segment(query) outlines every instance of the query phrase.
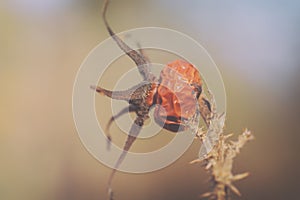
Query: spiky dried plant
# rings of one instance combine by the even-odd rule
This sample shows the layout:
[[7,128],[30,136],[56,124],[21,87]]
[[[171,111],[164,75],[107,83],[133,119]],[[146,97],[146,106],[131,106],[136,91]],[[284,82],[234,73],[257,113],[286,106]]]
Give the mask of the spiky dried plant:
[[[223,132],[224,118],[216,115],[211,121],[211,131],[218,135],[218,139],[215,144],[212,150],[207,155],[203,155],[200,149],[199,158],[191,162],[191,164],[196,163],[202,163],[206,171],[209,173],[212,184],[213,185],[212,190],[201,195],[202,198],[207,198],[213,200],[226,200],[230,199],[230,193],[232,192],[240,196],[241,194],[237,188],[233,184],[233,182],[246,178],[249,174],[248,172],[235,175],[232,171],[234,159],[240,152],[241,148],[248,142],[255,138],[250,131],[246,129],[243,133],[239,135],[237,141],[227,140],[232,134],[225,135]],[[199,134],[201,140],[203,140],[203,134],[201,131]],[[204,134],[205,137],[208,134]]]

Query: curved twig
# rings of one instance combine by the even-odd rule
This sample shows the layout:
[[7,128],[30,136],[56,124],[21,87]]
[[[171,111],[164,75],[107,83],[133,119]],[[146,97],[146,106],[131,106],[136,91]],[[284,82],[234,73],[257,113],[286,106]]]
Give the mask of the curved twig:
[[155,79],[154,75],[150,72],[149,67],[149,63],[145,57],[141,54],[127,45],[124,41],[115,34],[109,25],[106,18],[106,13],[109,1],[110,0],[105,0],[102,12],[102,16],[106,27],[110,35],[121,49],[135,62],[138,68],[140,73],[145,81],[149,81],[150,82],[154,80]]

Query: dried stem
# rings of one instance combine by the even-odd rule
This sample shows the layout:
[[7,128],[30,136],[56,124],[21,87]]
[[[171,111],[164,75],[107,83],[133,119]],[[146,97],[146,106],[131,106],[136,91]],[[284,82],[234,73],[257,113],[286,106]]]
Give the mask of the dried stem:
[[241,194],[237,188],[232,183],[247,177],[250,173],[245,173],[234,175],[232,170],[234,159],[240,152],[241,148],[248,142],[254,139],[254,137],[250,131],[246,129],[243,133],[239,135],[237,141],[227,140],[234,134],[224,134],[224,130],[225,114],[217,114],[216,109],[216,104],[213,95],[210,93],[209,99],[211,103],[212,109],[212,116],[209,120],[209,126],[206,132],[202,128],[198,129],[197,137],[202,143],[202,145],[199,152],[198,159],[194,160],[190,162],[191,164],[196,163],[202,163],[205,169],[209,173],[213,186],[212,191],[205,193],[200,196],[203,198],[207,198],[213,200],[226,200],[230,199],[230,191],[240,196]]
[[208,172],[211,177],[212,183],[213,183],[213,187],[211,192],[204,193],[201,197],[216,200],[226,200],[230,198],[230,191],[240,196],[241,194],[237,188],[233,184],[233,182],[246,178],[250,173],[245,173],[234,175],[232,171],[233,163],[235,157],[239,154],[242,147],[248,142],[254,138],[250,131],[246,129],[243,133],[239,135],[237,141],[228,141],[228,138],[233,134],[227,135],[221,133],[219,139],[215,145],[212,150],[206,157],[204,160],[197,159],[197,160],[190,162],[193,163],[200,162],[204,163],[204,167]]

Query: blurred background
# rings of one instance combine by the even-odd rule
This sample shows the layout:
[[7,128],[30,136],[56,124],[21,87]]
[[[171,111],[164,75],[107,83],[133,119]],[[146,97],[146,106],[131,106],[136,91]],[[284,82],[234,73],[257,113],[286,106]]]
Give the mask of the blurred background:
[[[105,199],[105,189],[110,170],[92,157],[80,142],[72,117],[72,86],[81,63],[90,51],[108,36],[101,18],[100,10],[102,1],[94,0],[5,0],[0,2],[0,88],[1,92],[0,105],[0,153],[1,157],[0,172],[0,199],[7,200],[53,200]],[[226,131],[237,135],[247,127],[254,133],[256,139],[247,145],[235,161],[234,169],[236,173],[250,171],[250,177],[235,183],[243,195],[239,198],[234,195],[233,199],[297,199],[300,174],[299,138],[300,130],[298,123],[300,111],[298,104],[300,93],[300,3],[296,0],[263,1],[255,0],[240,1],[234,0],[223,1],[169,0],[160,1],[132,0],[113,0],[109,7],[108,18],[113,29],[118,32],[137,27],[156,26],[178,30],[192,37],[206,48],[218,66],[224,80],[227,94],[227,112]],[[117,199],[167,200],[198,199],[199,195],[209,190],[210,185],[206,172],[198,165],[189,165],[188,162],[196,158],[200,145],[196,142],[177,162],[162,170],[140,175],[121,173],[117,173],[114,184]],[[160,57],[161,62],[170,62],[167,57]],[[126,64],[132,66],[131,61],[122,58]],[[110,116],[104,116],[107,122]]]

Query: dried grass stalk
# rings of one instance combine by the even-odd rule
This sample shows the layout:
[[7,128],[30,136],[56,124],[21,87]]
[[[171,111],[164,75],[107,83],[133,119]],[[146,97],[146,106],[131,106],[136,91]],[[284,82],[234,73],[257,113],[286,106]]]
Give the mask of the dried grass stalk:
[[[196,163],[201,162],[209,174],[213,184],[212,191],[205,193],[201,195],[202,198],[206,198],[214,200],[226,200],[230,199],[230,191],[240,196],[241,194],[237,188],[233,184],[233,182],[246,178],[249,174],[248,172],[235,175],[233,174],[232,170],[234,159],[240,152],[241,148],[248,142],[255,138],[250,131],[246,129],[243,133],[239,135],[237,141],[227,140],[232,134],[227,135],[223,134],[223,128],[219,129],[220,126],[217,126],[216,132],[219,137],[211,151],[208,154],[204,155],[200,152],[201,159],[194,160],[190,163]],[[223,124],[224,120],[220,117],[214,117],[214,123],[218,123]],[[200,134],[202,137],[204,144],[205,142],[205,135],[204,137]],[[212,127],[214,126],[212,123]]]
[[196,163],[201,163],[205,170],[209,173],[212,184],[212,190],[201,195],[200,197],[209,199],[214,200],[226,200],[230,199],[230,191],[240,196],[241,194],[237,188],[233,184],[233,182],[246,178],[249,174],[248,172],[235,175],[233,174],[232,170],[234,159],[240,152],[241,148],[248,142],[254,139],[254,137],[250,131],[246,129],[243,133],[239,135],[237,141],[227,140],[234,134],[224,134],[225,116],[224,114],[217,114],[216,103],[213,95],[209,90],[208,93],[212,111],[209,120],[209,126],[206,132],[202,128],[198,129],[196,136],[202,143],[202,145],[199,152],[198,159],[190,162],[191,164]]

